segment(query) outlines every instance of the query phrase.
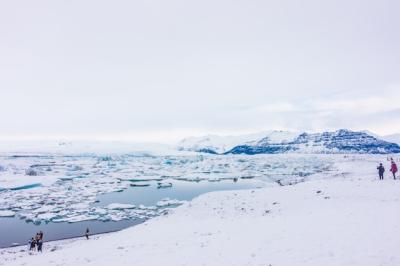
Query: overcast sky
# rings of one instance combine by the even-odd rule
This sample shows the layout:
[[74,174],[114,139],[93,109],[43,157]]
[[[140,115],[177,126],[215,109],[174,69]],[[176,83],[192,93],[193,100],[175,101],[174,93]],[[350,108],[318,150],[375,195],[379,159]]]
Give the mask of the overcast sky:
[[186,136],[211,133],[238,134],[270,129],[281,129],[301,131],[317,131],[344,128],[370,130],[380,134],[400,133],[400,1],[352,1],[284,1],[236,1],[214,0],[190,1],[186,0],[74,1],[16,1],[0,2],[0,138],[82,138],[169,142]]

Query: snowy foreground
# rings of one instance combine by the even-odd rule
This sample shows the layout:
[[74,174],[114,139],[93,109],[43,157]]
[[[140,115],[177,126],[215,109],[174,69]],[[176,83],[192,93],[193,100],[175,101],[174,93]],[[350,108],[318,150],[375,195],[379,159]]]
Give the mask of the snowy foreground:
[[363,265],[400,265],[399,241],[400,237],[400,181],[390,180],[388,174],[384,181],[376,180],[375,166],[380,160],[386,163],[386,157],[350,156],[337,161],[333,172],[315,175],[310,181],[290,186],[275,186],[252,190],[216,192],[205,194],[171,211],[166,215],[154,218],[143,224],[112,234],[97,237],[88,241],[81,240],[65,242],[50,250],[55,244],[46,243],[44,254],[28,255],[28,252],[19,252],[22,247],[0,250],[0,264],[5,265],[150,265],[274,265]]

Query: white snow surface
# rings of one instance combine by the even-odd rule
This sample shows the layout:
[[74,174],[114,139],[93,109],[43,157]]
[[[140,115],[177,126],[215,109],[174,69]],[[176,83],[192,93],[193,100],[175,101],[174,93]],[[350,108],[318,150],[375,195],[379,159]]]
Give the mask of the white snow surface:
[[57,265],[61,266],[74,265],[174,265],[212,265],[218,266],[229,265],[291,265],[323,266],[355,265],[365,266],[388,265],[400,265],[399,241],[400,237],[399,213],[400,205],[400,182],[387,177],[382,182],[376,179],[376,164],[382,162],[386,163],[386,156],[352,156],[330,156],[336,162],[334,171],[317,174],[305,182],[289,186],[275,186],[266,188],[249,190],[216,192],[205,194],[172,210],[168,214],[150,220],[140,225],[93,240],[67,243],[54,252],[50,252],[45,245],[43,254],[28,255],[28,252],[17,252],[13,249],[0,250],[0,265]]

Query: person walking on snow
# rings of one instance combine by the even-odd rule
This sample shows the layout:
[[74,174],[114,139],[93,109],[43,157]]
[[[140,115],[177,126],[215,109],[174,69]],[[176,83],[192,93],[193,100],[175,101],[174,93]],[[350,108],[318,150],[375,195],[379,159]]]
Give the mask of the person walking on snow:
[[379,175],[379,179],[382,180],[383,180],[385,169],[386,168],[384,168],[382,163],[379,163],[381,164],[377,167]]
[[391,161],[391,167],[390,171],[391,171],[395,180],[396,180],[396,174],[398,170],[397,166],[393,159]]

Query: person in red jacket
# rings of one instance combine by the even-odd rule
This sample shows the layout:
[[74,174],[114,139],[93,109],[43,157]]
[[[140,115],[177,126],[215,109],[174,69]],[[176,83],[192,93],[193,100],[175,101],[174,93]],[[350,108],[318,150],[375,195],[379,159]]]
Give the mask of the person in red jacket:
[[391,167],[390,171],[392,172],[394,179],[396,179],[396,174],[398,170],[397,166],[393,159],[391,161]]

